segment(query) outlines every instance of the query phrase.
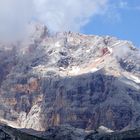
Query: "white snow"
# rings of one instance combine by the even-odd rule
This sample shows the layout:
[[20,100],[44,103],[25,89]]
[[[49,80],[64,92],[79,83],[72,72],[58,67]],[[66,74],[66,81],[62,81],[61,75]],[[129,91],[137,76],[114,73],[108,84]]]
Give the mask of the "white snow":
[[136,75],[133,75],[128,73],[124,75],[126,78],[138,84],[140,83],[140,78],[135,76]]
[[97,131],[101,134],[107,133],[111,133],[114,132],[114,131],[110,129],[103,126],[100,126]]
[[81,70],[80,69],[79,67],[74,67],[76,66],[72,67],[72,71],[71,69],[70,73],[79,74],[77,73]]
[[96,68],[93,68],[89,71],[91,72],[95,72],[99,70],[99,69],[95,67]]
[[61,43],[59,41],[55,43],[55,47],[61,47]]
[[140,83],[140,78],[137,77],[133,75],[130,75],[131,79],[132,80],[136,83]]
[[73,42],[74,40],[74,38],[73,37],[69,37],[68,40],[68,42]]
[[89,50],[86,50],[86,53],[89,53],[90,52],[90,48]]
[[112,55],[113,50],[111,49],[113,48],[108,47],[108,49]]
[[132,73],[124,72],[123,75],[124,77],[132,81],[133,82],[137,83],[138,85],[140,82],[140,78],[133,74]]
[[102,58],[99,58],[94,61],[97,62]]
[[[114,48],[114,46],[118,46],[118,45],[122,44],[122,41],[116,41],[118,42],[112,45]],[[124,43],[124,42],[123,41],[123,43]]]
[[2,123],[7,125],[8,123],[8,126],[15,128],[20,128],[19,124],[15,121],[11,121],[4,119],[0,117],[0,120]]

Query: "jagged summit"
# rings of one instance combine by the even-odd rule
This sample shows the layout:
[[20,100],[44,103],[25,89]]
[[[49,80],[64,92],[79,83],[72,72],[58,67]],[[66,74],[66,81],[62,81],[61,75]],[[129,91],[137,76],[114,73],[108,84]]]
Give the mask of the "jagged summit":
[[140,52],[135,48],[131,42],[120,40],[114,37],[106,36],[86,35],[69,32],[64,32],[51,35],[46,27],[39,24],[32,27],[29,38],[13,44],[0,44],[0,114],[1,120],[9,125],[20,128],[31,128],[37,130],[45,130],[50,126],[58,126],[61,124],[69,124],[75,127],[82,128],[89,130],[96,128],[102,125],[107,127],[113,130],[117,130],[133,128],[140,125],[140,113],[139,109],[140,105],[139,100],[140,102],[140,65],[139,61],[140,57]]

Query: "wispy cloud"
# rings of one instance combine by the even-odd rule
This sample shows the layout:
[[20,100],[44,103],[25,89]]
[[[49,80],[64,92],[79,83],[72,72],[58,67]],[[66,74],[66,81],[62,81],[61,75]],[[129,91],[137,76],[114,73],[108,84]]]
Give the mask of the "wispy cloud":
[[94,16],[98,15],[102,15],[102,19],[106,21],[112,22],[116,22],[121,21],[121,9],[126,10],[140,10],[140,5],[130,5],[130,1],[128,0],[116,0],[118,1],[110,0],[0,0],[0,36],[8,36],[6,35],[12,36],[16,34],[23,33],[24,27],[30,22],[35,21],[40,22],[47,25],[51,31],[69,31],[67,30],[75,31],[79,31],[87,24],[92,20],[94,19]]
[[126,1],[122,1],[122,0],[118,2],[118,8],[120,8],[124,9],[128,7],[128,3]]
[[122,15],[122,10],[128,11],[131,12],[129,11],[133,12],[136,11],[140,11],[140,5],[132,5],[129,0],[119,0],[113,1],[115,0],[109,0],[108,3],[107,7],[108,7],[103,18],[103,20],[105,20],[107,22],[111,23],[115,24],[113,23],[121,22],[123,20]]
[[5,38],[7,39],[16,36],[20,36],[18,35],[24,32],[26,24],[31,20],[34,12],[33,6],[33,2],[28,0],[4,0],[0,0],[0,38]]
[[107,5],[108,0],[58,0],[34,0],[35,4],[35,9],[37,10],[37,14],[36,18],[40,21],[47,24],[50,29],[55,30],[67,30],[78,31],[92,19],[90,18],[96,15],[101,14],[104,12],[104,11]]
[[94,15],[99,15],[104,13],[107,7],[108,3],[109,0],[0,0],[0,32],[2,36],[7,35],[8,32],[8,35],[13,35],[17,33],[25,27],[27,23],[28,23],[34,20],[42,23],[47,25],[51,30],[56,31],[63,31],[67,30],[78,31],[84,26],[92,19],[90,18],[96,16]]
[[121,0],[116,4],[116,8],[126,10],[140,10],[140,5],[131,5],[129,1],[127,0]]

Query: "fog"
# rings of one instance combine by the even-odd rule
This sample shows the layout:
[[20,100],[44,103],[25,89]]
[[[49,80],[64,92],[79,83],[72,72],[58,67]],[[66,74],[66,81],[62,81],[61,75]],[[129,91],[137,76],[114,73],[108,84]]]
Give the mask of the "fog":
[[39,22],[39,23],[47,25],[48,29],[54,32],[61,31],[68,31],[68,30],[80,32],[80,30],[94,18],[94,16],[104,14],[105,10],[106,12],[108,0],[0,0],[0,38],[4,38],[8,39],[16,37],[21,37],[25,35],[25,32],[29,23],[34,22]]

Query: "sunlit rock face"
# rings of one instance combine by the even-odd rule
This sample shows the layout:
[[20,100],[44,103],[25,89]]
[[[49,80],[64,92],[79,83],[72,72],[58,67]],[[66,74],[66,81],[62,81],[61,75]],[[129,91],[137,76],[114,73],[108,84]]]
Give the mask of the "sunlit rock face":
[[140,52],[133,46],[131,42],[119,40],[117,38],[106,36],[96,36],[92,35],[90,36],[76,33],[66,32],[53,35],[50,34],[45,26],[41,25],[36,25],[29,38],[23,41],[19,41],[13,44],[0,44],[0,119],[9,125],[20,128],[31,128],[37,130],[44,131],[50,126],[58,126],[61,124],[69,124],[75,127],[90,130],[98,127],[102,125],[114,130],[128,129],[140,126],[140,65]]

